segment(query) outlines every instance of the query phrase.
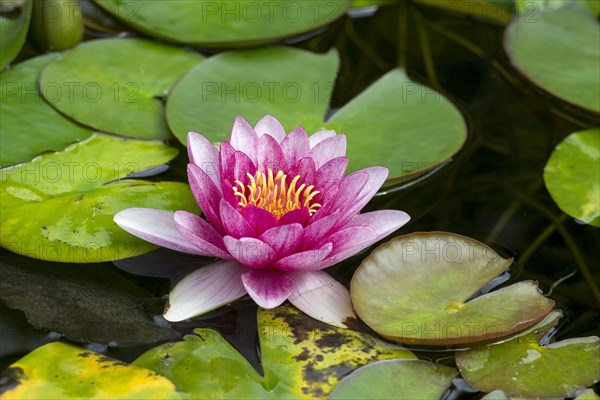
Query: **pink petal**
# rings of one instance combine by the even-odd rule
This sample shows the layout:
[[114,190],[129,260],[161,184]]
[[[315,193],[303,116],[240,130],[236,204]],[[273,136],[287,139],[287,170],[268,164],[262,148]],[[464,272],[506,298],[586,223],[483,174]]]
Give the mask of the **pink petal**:
[[180,233],[176,226],[173,212],[162,210],[146,208],[130,208],[118,212],[114,217],[114,222],[126,231],[153,244],[170,249],[186,253],[198,255],[207,255],[203,250],[195,246],[186,238]]
[[226,164],[222,169],[223,178],[226,179],[233,184],[236,180],[240,180],[242,183],[247,184],[249,180],[247,176],[248,172],[251,176],[255,176],[256,172],[256,167],[248,155],[240,151],[236,151],[230,155],[224,163]]
[[273,137],[269,135],[263,135],[259,140],[257,160],[258,160],[257,168],[265,174],[269,168],[276,174],[280,170],[286,170],[287,164],[281,147]]
[[233,237],[238,238],[246,236],[250,237],[254,235],[254,230],[238,210],[234,208],[231,204],[224,199],[222,199],[219,206],[221,219],[226,233]]
[[311,248],[315,246],[319,241],[327,235],[339,220],[339,216],[335,214],[331,214],[324,217],[320,219],[312,221],[305,227],[303,236],[302,240],[302,244],[303,248]]
[[377,240],[384,238],[404,225],[410,220],[410,216],[406,212],[395,210],[380,210],[357,215],[349,223],[344,226],[344,228],[355,226],[367,226],[375,231],[377,236]]
[[268,211],[262,209],[255,206],[249,205],[244,208],[241,213],[244,218],[247,222],[252,228],[254,232],[253,236],[259,236],[268,229],[278,225],[278,221],[276,217]]
[[277,119],[270,115],[266,115],[258,122],[254,129],[257,135],[260,137],[266,134],[270,135],[272,137],[279,143],[285,138],[286,134],[284,129]]
[[332,130],[322,130],[315,133],[310,136],[309,137],[310,149],[314,148],[317,144],[324,140],[334,136],[336,135],[336,132]]
[[242,276],[242,282],[251,298],[261,307],[267,309],[274,308],[282,304],[288,297],[294,288],[296,282],[289,275],[279,271],[265,270],[254,270],[246,272]]
[[[307,157],[299,160],[288,169],[287,174],[288,178],[287,179],[288,185],[294,177],[299,176],[301,177],[299,184],[313,185],[315,176],[316,169],[314,161],[311,157]],[[295,186],[298,188],[300,185]]]
[[310,145],[306,131],[301,127],[297,127],[281,141],[281,147],[289,167],[299,160],[306,157],[310,157],[311,154],[310,149]]
[[346,139],[345,135],[336,135],[320,142],[312,148],[312,153],[317,169],[318,169],[330,160],[338,157],[342,157],[346,155]]
[[383,167],[370,167],[357,171],[357,173],[367,173],[369,176],[368,180],[353,202],[351,207],[344,212],[350,219],[361,210],[374,196],[385,181],[388,175],[388,169]]
[[236,150],[246,153],[252,161],[256,163],[257,152],[258,148],[258,136],[252,127],[240,116],[236,117],[236,118],[232,128],[230,142],[231,146]]
[[262,234],[259,239],[271,246],[276,253],[276,258],[279,259],[289,255],[292,252],[301,244],[303,229],[302,225],[297,223],[293,224],[278,226],[269,229]]
[[289,224],[298,223],[304,226],[308,221],[310,216],[309,212],[307,208],[301,208],[294,210],[290,211],[283,215],[279,220],[279,225],[285,225]]
[[193,164],[188,164],[188,179],[193,194],[199,206],[206,218],[217,231],[219,234],[223,234],[224,232],[218,211],[218,205],[222,197],[220,193],[216,188],[209,176],[197,166]]
[[202,250],[204,254],[219,258],[229,260],[233,258],[225,249],[222,238],[214,229],[211,225],[199,216],[186,211],[175,211],[174,218],[177,228],[181,234],[197,247]]
[[172,322],[181,321],[207,312],[229,303],[241,297],[247,293],[242,281],[241,277],[248,269],[235,262],[229,261],[221,261],[196,270],[178,282],[169,295],[169,302],[164,314],[165,319]]
[[210,178],[220,191],[219,152],[216,147],[216,146],[203,136],[195,132],[189,132],[187,139],[188,155],[190,162],[201,168]]
[[378,239],[377,233],[372,229],[366,226],[352,226],[354,227],[345,228],[326,238],[322,241],[331,241],[334,245],[333,249],[327,258],[321,261],[311,269],[316,270],[323,269],[338,263],[354,255],[375,243]]
[[[369,177],[368,173],[357,171],[345,177],[338,187],[334,186],[330,188],[328,192],[332,190],[334,191],[335,195],[323,203],[323,207],[313,216],[313,222],[326,216],[334,214],[341,218],[346,214],[346,210],[352,206],[368,181]],[[328,196],[326,192],[323,197]]]
[[331,243],[327,243],[320,248],[313,250],[309,250],[292,254],[276,262],[274,266],[280,270],[293,272],[298,271],[306,271],[319,269],[321,262],[329,255],[332,250],[333,246]]
[[267,244],[256,238],[245,237],[238,239],[231,236],[224,236],[224,243],[228,251],[238,262],[247,267],[258,269],[272,266],[273,262],[275,261],[276,255],[275,251]]
[[315,186],[323,193],[331,187],[339,185],[343,179],[348,165],[348,157],[338,157],[337,158],[331,159],[316,171],[315,180]]
[[289,274],[297,281],[295,287],[288,299],[292,304],[305,313],[319,321],[338,327],[347,328],[345,321],[350,318],[357,318],[353,311],[350,295],[348,289],[324,271],[307,271],[305,272],[297,272]]

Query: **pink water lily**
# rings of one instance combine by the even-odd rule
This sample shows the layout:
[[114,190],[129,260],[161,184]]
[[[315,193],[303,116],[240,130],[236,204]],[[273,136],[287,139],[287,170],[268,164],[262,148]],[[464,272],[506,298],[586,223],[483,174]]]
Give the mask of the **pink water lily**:
[[382,167],[370,167],[344,176],[348,165],[345,136],[326,129],[309,136],[301,126],[287,134],[281,124],[272,116],[264,116],[253,129],[242,117],[236,117],[229,142],[222,142],[218,148],[202,135],[192,132],[188,134],[188,176],[192,191],[205,217],[185,211],[168,212],[161,210],[134,208],[121,211],[114,218],[115,222],[128,232],[155,244],[178,251],[204,256],[215,257],[224,260],[193,272],[178,283],[169,296],[170,306],[165,313],[166,320],[179,321],[212,310],[247,294],[261,307],[273,308],[288,300],[309,315],[335,325],[343,326],[343,318],[353,315],[347,289],[322,270],[340,262],[373,244],[408,222],[409,216],[400,210],[383,210],[358,214],[386,180],[388,170]]

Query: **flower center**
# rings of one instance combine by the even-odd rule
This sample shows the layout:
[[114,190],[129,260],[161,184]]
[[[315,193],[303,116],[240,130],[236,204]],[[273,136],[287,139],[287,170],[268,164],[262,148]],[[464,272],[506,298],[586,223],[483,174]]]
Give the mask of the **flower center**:
[[255,206],[270,212],[278,219],[288,212],[305,207],[307,208],[311,217],[322,205],[313,201],[314,197],[321,192],[315,190],[313,185],[307,186],[304,183],[297,187],[297,183],[301,179],[300,175],[295,176],[288,184],[288,177],[280,169],[274,177],[272,169],[268,168],[266,176],[263,172],[259,171],[253,177],[249,172],[247,175],[250,181],[249,185],[245,185],[237,179],[233,188],[234,194],[239,200],[238,204],[242,209],[249,205]]

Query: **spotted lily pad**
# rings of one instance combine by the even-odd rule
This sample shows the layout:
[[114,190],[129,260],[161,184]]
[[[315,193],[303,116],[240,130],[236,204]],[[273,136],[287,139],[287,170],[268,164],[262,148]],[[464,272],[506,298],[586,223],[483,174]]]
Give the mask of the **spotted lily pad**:
[[10,64],[19,53],[25,41],[30,23],[32,10],[33,0],[29,0],[25,2],[15,0],[2,3],[3,8],[7,8],[7,13],[0,13],[0,71]]
[[555,302],[539,294],[536,282],[524,281],[472,299],[484,285],[503,272],[511,265],[513,259],[504,259],[490,248],[470,238],[446,232],[421,232],[395,238],[377,248],[360,264],[351,281],[351,297],[357,315],[379,334],[389,339],[403,343],[434,345],[448,345],[477,342],[501,337],[533,325],[551,311]]
[[186,209],[197,213],[197,205],[187,184],[176,182],[151,182],[139,180],[123,179],[129,174],[163,164],[175,157],[177,151],[159,142],[126,139],[102,134],[95,134],[88,139],[71,146],[60,152],[43,155],[28,163],[0,170],[0,244],[13,252],[35,258],[52,261],[75,262],[98,262],[134,256],[152,250],[154,246],[125,232],[113,222],[113,216],[120,210],[131,207],[148,207],[169,210]]
[[3,374],[2,382],[7,384],[2,393],[2,399],[108,399],[180,399],[181,395],[177,393],[172,383],[165,378],[151,371],[124,363],[96,353],[57,341],[38,348],[10,366]]
[[316,321],[291,306],[284,306],[271,310],[258,310],[258,327],[264,376],[259,375],[245,359],[215,331],[208,329],[196,329],[196,335],[187,335],[184,341],[164,344],[145,353],[133,363],[168,377],[176,385],[178,390],[188,396],[196,398],[249,398],[256,399],[305,398],[312,399],[326,396],[343,376],[358,367],[378,360],[394,358],[416,358],[412,353],[397,346],[386,344],[366,334],[334,327]]
[[347,135],[349,171],[375,165],[389,167],[391,180],[431,168],[448,159],[461,148],[466,137],[466,126],[460,112],[442,95],[424,86],[412,82],[403,70],[395,69],[386,74],[326,121],[325,118],[338,67],[337,53],[316,54],[293,48],[270,48],[224,53],[213,57],[194,68],[174,87],[167,103],[167,117],[169,125],[178,139],[185,144],[188,131],[198,131],[215,142],[227,139],[231,127],[230,122],[239,114],[254,125],[266,114],[273,114],[289,132],[300,124],[309,134],[321,129],[332,129]]
[[505,31],[504,46],[514,66],[530,80],[546,91],[568,102],[600,114],[600,47],[597,40],[600,35],[600,26],[588,11],[580,7],[573,5],[553,10],[540,10],[534,14],[535,21],[524,18],[516,19]]
[[596,227],[600,227],[600,127],[573,133],[559,143],[549,158],[544,171],[544,182],[553,199],[563,211],[575,218]]
[[38,88],[37,81],[41,70],[49,63],[59,58],[59,54],[52,53],[30,59],[0,74],[0,166],[5,166],[31,160],[35,156],[44,151],[52,150],[57,151],[78,140],[85,139],[94,132],[77,124],[59,113],[44,100],[40,92],[44,87]]
[[40,84],[44,98],[58,110],[83,124],[101,131],[146,139],[166,139],[171,136],[164,117],[163,99],[168,93],[172,85],[188,70],[204,58],[199,54],[188,50],[140,39],[105,39],[86,42],[64,54],[62,58],[44,68],[40,77]]
[[172,0],[167,2],[139,0],[94,0],[103,8],[125,23],[146,34],[171,41],[209,47],[245,46],[268,43],[311,30],[331,22],[342,16],[350,4],[350,0],[327,0],[275,2],[271,1],[229,0],[222,3],[208,0]]
[[383,360],[361,367],[340,381],[328,398],[332,400],[353,399],[359,400],[366,399],[412,399],[435,400],[440,399],[446,390],[450,387],[452,380],[458,373],[457,369],[421,360]]
[[545,345],[539,343],[553,327],[561,316],[561,312],[555,311],[550,314],[541,322],[527,333],[505,342],[487,346],[483,345],[474,347],[470,350],[457,353],[456,362],[462,375],[469,384],[480,390],[488,392],[499,388],[510,396],[533,398],[560,398],[573,396],[578,390],[592,385],[600,380],[600,371],[598,364],[600,353],[600,338],[595,336],[580,338],[573,338]]

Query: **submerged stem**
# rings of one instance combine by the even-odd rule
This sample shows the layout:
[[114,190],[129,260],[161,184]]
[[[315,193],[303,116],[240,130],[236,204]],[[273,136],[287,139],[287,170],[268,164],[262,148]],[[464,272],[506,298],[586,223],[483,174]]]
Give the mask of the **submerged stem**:
[[427,75],[431,83],[434,88],[439,88],[435,67],[433,59],[431,52],[427,30],[424,25],[424,19],[418,11],[414,11],[414,15],[417,22],[417,28],[424,62]]
[[[516,276],[520,276],[524,267],[527,263],[529,259],[537,250],[556,230],[556,226],[552,223],[545,228],[524,251],[519,259],[519,270]],[[566,215],[562,214],[558,219],[561,223],[566,219]]]
[[386,62],[374,52],[370,46],[358,35],[355,29],[351,19],[346,19],[345,24],[345,30],[348,37],[378,68],[382,70],[387,70],[388,68]]

